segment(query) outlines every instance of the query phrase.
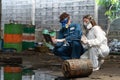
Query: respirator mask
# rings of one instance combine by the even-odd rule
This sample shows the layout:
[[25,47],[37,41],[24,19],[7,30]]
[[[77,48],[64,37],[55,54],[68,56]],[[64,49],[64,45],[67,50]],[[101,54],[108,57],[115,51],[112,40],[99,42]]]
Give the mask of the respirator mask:
[[69,19],[67,18],[66,18],[60,22],[62,26],[62,28],[68,28],[68,25],[67,24]]

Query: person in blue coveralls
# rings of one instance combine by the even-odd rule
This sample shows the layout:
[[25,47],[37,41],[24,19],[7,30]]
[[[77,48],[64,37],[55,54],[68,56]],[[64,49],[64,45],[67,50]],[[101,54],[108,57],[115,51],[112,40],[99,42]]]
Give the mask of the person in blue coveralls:
[[59,18],[60,19],[61,27],[60,31],[59,32],[58,38],[53,40],[53,41],[55,44],[55,49],[54,47],[53,52],[57,57],[58,55],[61,59],[65,60],[72,59],[76,59],[80,58],[80,57],[84,52],[84,50],[82,44],[81,45],[80,40],[82,35],[82,31],[79,24],[77,24],[71,23],[70,16],[70,15],[65,12],[61,14]]

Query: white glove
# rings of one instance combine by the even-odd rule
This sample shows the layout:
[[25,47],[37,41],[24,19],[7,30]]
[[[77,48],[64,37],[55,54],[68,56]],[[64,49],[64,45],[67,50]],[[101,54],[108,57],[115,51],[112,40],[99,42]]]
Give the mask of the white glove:
[[81,41],[85,44],[89,43],[88,42],[88,41],[85,35],[84,34],[81,38]]
[[60,42],[65,42],[65,39],[53,39],[54,44],[55,43]]
[[66,40],[64,39],[56,39],[56,42],[64,42]]

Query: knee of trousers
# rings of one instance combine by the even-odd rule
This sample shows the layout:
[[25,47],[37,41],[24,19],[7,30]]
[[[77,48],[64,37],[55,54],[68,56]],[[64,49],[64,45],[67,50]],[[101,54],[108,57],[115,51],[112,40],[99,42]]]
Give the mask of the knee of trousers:
[[64,52],[65,51],[61,48],[57,48],[54,53],[55,55],[59,56],[63,54]]
[[80,47],[80,42],[76,41],[73,41],[72,45],[76,47]]

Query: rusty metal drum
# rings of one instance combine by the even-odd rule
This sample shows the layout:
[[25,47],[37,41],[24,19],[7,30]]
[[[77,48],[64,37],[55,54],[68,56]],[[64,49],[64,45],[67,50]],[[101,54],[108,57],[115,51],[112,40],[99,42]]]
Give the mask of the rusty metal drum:
[[92,72],[93,71],[93,67],[91,61],[88,59],[72,59],[68,60],[65,60],[62,65],[62,71],[65,77],[69,78],[78,77],[85,77],[89,76]]

